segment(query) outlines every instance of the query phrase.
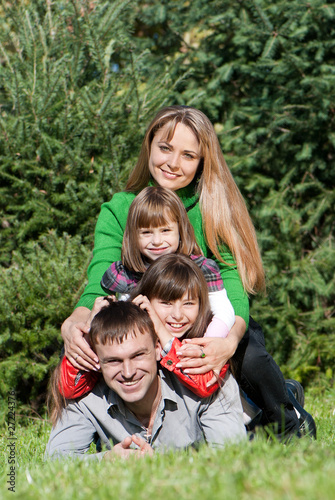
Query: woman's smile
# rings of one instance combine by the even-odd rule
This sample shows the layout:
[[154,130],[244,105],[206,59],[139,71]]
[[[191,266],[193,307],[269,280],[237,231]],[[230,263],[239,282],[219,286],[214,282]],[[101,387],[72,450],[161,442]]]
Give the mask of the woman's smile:
[[169,179],[175,179],[181,176],[177,174],[170,171],[168,171],[166,170],[162,168],[160,169],[163,175]]
[[149,169],[152,176],[158,185],[171,189],[175,191],[184,187],[190,184],[194,178],[198,168],[201,157],[200,152],[200,145],[195,135],[190,128],[178,122],[173,136],[168,142],[167,137],[167,126],[161,128],[154,137],[151,146],[149,161]]

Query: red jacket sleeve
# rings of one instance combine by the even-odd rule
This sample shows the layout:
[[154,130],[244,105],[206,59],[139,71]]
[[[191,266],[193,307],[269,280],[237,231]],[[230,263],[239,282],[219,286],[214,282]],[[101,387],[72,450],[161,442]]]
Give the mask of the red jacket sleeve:
[[[208,387],[205,386],[211,379],[213,375],[213,371],[210,371],[204,374],[194,375],[185,374],[181,369],[176,367],[176,365],[180,360],[176,354],[176,352],[182,345],[179,339],[175,338],[168,354],[161,359],[160,363],[164,367],[175,374],[182,383],[198,396],[202,398],[208,397],[216,391],[220,386],[218,382]],[[221,370],[220,375],[220,379],[223,379],[229,367],[228,362]]]
[[59,386],[60,393],[67,399],[75,399],[84,395],[92,390],[100,377],[100,373],[92,371],[86,372],[80,371],[73,366],[65,356],[64,356],[62,360],[61,367],[61,374]]

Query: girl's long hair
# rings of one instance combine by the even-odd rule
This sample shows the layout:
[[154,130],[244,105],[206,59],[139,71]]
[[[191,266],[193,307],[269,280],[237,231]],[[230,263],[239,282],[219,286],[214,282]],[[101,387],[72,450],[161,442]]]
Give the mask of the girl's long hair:
[[213,126],[209,119],[200,111],[194,108],[185,106],[169,106],[160,110],[147,129],[136,166],[130,176],[125,190],[132,192],[137,192],[146,187],[150,179],[149,160],[152,140],[157,132],[167,124],[167,135],[166,140],[170,141],[173,136],[177,124],[181,123],[190,128],[197,138],[200,148],[201,159],[197,173],[199,200],[203,221],[204,231],[208,246],[217,259],[221,261],[220,246],[227,245],[234,256],[243,285],[247,293],[253,294],[265,289],[265,276],[255,231],[244,200],[224,159],[218,139]]
[[194,338],[203,336],[213,316],[210,307],[208,295],[208,288],[206,280],[201,270],[188,256],[181,254],[170,254],[162,256],[151,264],[136,287],[132,292],[130,300],[141,294],[147,296],[148,300],[157,299],[167,301],[174,301],[182,298],[187,293],[189,299],[199,299],[199,311],[196,322],[186,334],[184,338]]
[[150,186],[143,189],[136,197],[133,201],[129,210],[123,238],[122,251],[122,263],[129,269],[133,271],[142,273],[146,271],[147,266],[143,257],[139,249],[138,240],[138,231],[142,228],[153,228],[163,226],[170,222],[177,222],[180,240],[177,253],[183,253],[189,255],[193,254],[198,255],[202,253],[196,241],[193,228],[189,220],[185,209],[179,197],[171,190],[158,186]]
[[52,373],[49,382],[47,394],[47,408],[50,420],[53,426],[57,423],[61,416],[62,410],[67,406],[67,401],[61,393],[59,389],[61,382],[61,361],[56,367]]

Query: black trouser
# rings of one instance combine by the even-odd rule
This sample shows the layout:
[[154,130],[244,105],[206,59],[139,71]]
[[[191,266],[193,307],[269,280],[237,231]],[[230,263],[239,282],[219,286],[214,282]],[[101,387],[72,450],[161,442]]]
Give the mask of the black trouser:
[[265,344],[264,335],[260,326],[250,316],[249,327],[239,345],[232,359],[233,361],[232,366],[235,377],[240,386],[255,404],[261,408],[263,413],[261,424],[264,425],[271,423],[275,423],[275,433],[281,436],[299,432],[299,421],[293,406],[290,401],[284,378],[278,366],[270,354],[266,351]]

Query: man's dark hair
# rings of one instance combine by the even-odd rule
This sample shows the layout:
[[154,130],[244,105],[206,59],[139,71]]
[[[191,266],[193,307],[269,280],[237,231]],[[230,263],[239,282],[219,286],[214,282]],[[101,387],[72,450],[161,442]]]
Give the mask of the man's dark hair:
[[122,343],[128,336],[138,332],[142,334],[149,333],[152,337],[154,343],[156,343],[157,338],[153,324],[147,312],[143,310],[138,306],[131,302],[126,302],[122,301],[114,302],[106,297],[106,306],[93,318],[90,329],[90,340],[93,347],[98,343],[103,345],[112,342]]

